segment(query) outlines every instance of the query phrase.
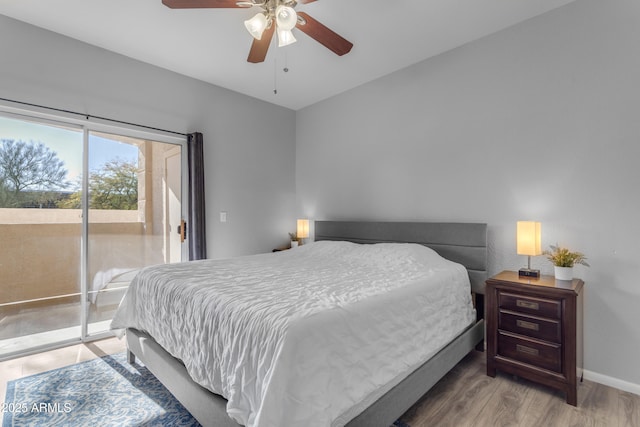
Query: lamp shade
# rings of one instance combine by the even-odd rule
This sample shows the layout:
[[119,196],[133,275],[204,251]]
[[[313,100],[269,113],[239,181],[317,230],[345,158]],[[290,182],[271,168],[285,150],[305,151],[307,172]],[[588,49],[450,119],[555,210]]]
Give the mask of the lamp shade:
[[541,235],[541,223],[532,221],[517,221],[517,254],[520,255],[536,256],[542,254]]
[[299,238],[308,238],[309,236],[309,220],[307,219],[298,219],[297,222],[297,229],[296,236]]
[[278,47],[283,47],[291,44],[296,42],[297,41],[294,36],[291,30],[286,30],[282,29],[279,27],[277,27],[278,43]]
[[245,26],[249,32],[255,39],[260,40],[265,29],[266,29],[268,22],[266,16],[262,13],[258,13],[252,18],[248,20],[244,21]]
[[295,26],[297,22],[297,15],[295,11],[292,7],[280,5],[276,9],[275,15],[276,19],[277,27],[283,30],[292,30]]

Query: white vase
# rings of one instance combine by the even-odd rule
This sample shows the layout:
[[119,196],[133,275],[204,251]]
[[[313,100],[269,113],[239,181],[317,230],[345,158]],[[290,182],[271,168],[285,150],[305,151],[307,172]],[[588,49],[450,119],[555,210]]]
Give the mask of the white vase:
[[573,278],[573,267],[564,267],[554,266],[555,276],[556,280],[572,280]]
[[292,240],[291,243],[291,248],[294,248],[298,246],[299,244],[299,242],[297,241]]

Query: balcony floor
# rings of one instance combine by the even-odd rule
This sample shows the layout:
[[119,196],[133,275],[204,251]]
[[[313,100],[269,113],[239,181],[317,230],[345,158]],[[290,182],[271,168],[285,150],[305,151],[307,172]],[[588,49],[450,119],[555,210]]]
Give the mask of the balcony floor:
[[[8,355],[27,352],[31,349],[41,348],[65,341],[80,340],[81,307],[79,302],[42,305],[37,307],[11,308],[0,308],[0,359]],[[118,304],[98,307],[93,304],[89,304],[89,320],[88,331],[90,335],[109,330],[109,324]]]

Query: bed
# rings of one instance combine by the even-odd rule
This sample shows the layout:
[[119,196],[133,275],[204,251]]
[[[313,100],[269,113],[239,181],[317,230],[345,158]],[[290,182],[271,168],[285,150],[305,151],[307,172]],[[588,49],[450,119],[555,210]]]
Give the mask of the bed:
[[[205,369],[211,356],[202,356],[196,336],[202,332],[185,333],[193,326],[186,320],[196,316],[196,324],[201,324],[195,306],[190,306],[186,312],[171,320],[183,333],[166,332],[169,328],[151,326],[153,319],[147,323],[145,328],[133,327],[139,325],[114,320],[113,327],[128,327],[126,334],[130,360],[138,357],[183,404],[201,424],[215,426],[239,426],[228,414],[227,409],[237,420],[244,420],[251,425],[281,425],[285,424],[306,425],[389,426],[474,347],[481,345],[483,337],[482,302],[483,287],[486,276],[486,225],[453,223],[408,223],[319,221],[315,223],[315,244],[282,253],[267,255],[281,262],[279,268],[286,269],[286,260],[305,259],[305,251],[317,257],[325,253],[344,253],[341,258],[349,260],[356,255],[360,261],[370,259],[371,265],[362,270],[352,269],[351,264],[340,267],[340,262],[333,260],[336,270],[345,279],[339,288],[329,288],[333,299],[322,298],[316,305],[330,305],[329,310],[317,311],[313,303],[302,303],[309,311],[300,322],[281,328],[287,340],[274,339],[260,345],[260,350],[250,350],[249,360],[255,360],[256,370],[264,369],[259,376],[243,367],[236,376],[247,376],[241,382],[255,388],[266,403],[259,401],[261,409],[250,416],[243,412],[243,400],[251,402],[254,396],[235,398],[238,379],[228,379],[214,369]],[[424,292],[422,282],[414,283],[415,279],[402,269],[412,270],[401,263],[406,259],[431,257],[430,252],[425,246],[432,249],[447,259],[466,267],[455,266],[467,280],[466,295],[469,299],[469,282],[476,299],[477,319],[471,319],[467,313],[458,321],[453,315],[435,316],[437,320],[450,319],[452,335],[440,344],[435,337],[424,341],[435,341],[434,348],[426,349],[414,345],[406,352],[412,359],[403,365],[393,362],[394,356],[382,368],[369,371],[370,381],[355,381],[350,372],[366,368],[369,361],[357,352],[359,347],[354,347],[342,354],[339,349],[349,345],[349,339],[356,338],[365,345],[378,346],[372,354],[381,355],[379,344],[388,338],[377,330],[387,328],[417,335],[420,330],[409,332],[399,329],[397,325],[383,326],[367,329],[366,325],[375,323],[382,318],[392,318],[390,311],[398,304],[413,304],[417,301],[428,301],[429,296],[408,297],[402,292]],[[308,364],[321,348],[341,338],[334,332],[353,329],[356,333],[331,350],[337,361],[351,357],[356,359],[344,363],[351,369],[331,367],[333,376],[325,376],[321,387],[316,387],[317,377],[306,377],[315,365]],[[398,277],[407,275],[410,284],[387,294],[396,297],[393,303],[386,302],[387,293],[367,295],[367,282],[375,281],[387,271],[392,272],[397,264],[400,269],[395,273]],[[374,270],[379,267],[379,271],[355,288],[355,295],[364,294],[363,300],[349,301],[350,318],[346,319],[342,305],[336,310],[335,300],[343,298],[342,292],[350,289],[347,278],[352,271],[355,276],[367,275],[366,269]],[[256,319],[242,325],[242,331],[254,329],[258,330],[279,331],[277,323],[271,324],[269,318],[261,318],[262,304],[268,306],[269,297],[263,297],[254,308],[244,307],[243,313],[252,312]],[[163,297],[158,297],[160,302],[141,302],[132,297],[128,299],[137,302],[138,308],[149,304],[150,311],[160,319],[168,298],[172,301],[183,297],[168,293]],[[419,245],[400,245],[403,252],[396,259],[385,252],[376,260],[376,253],[391,243],[413,243]],[[439,267],[434,270],[440,281],[430,290],[443,293],[445,278],[452,273]],[[249,288],[243,289],[242,294],[230,287],[231,297],[225,303],[251,299]],[[188,278],[179,288],[194,289],[196,299],[202,298],[204,305],[213,304],[199,294],[201,288],[191,287],[191,283]],[[177,271],[161,267],[154,273],[159,277],[185,274],[185,270]],[[270,268],[271,259],[267,260],[265,256],[249,257],[249,262]],[[306,288],[293,286],[278,298],[285,302],[288,298],[283,295],[300,292],[304,293]],[[248,352],[239,338],[236,352],[242,357]],[[197,383],[214,390],[220,389],[229,397],[228,401]],[[305,264],[310,280],[314,280],[314,264]],[[388,341],[390,353],[397,352],[398,342]],[[420,304],[403,309],[404,314],[420,310]],[[300,305],[300,301],[315,300],[313,296],[304,300],[292,298],[290,306]],[[193,270],[206,269],[209,264],[189,264]],[[334,335],[325,343],[321,331],[326,330]],[[220,365],[239,363],[229,361],[223,352]],[[185,348],[195,348],[195,356],[182,352]],[[419,359],[421,351],[428,352],[428,361]],[[363,307],[373,304],[375,309],[366,313]],[[337,394],[348,388],[337,400],[328,395]],[[195,364],[193,359],[204,357],[202,365]],[[354,243],[381,243],[382,245],[354,245]],[[280,365],[268,364],[273,359],[281,360]],[[273,345],[272,354],[261,350]],[[212,342],[211,348],[221,347],[220,342]],[[305,402],[299,409],[290,403]],[[130,311],[134,312],[136,304],[129,302]],[[325,412],[329,414],[327,420],[320,420]],[[360,322],[365,325],[364,329],[357,329]],[[281,366],[290,366],[292,374]],[[334,359],[320,359],[332,364]],[[305,381],[296,380],[295,376],[304,377]],[[251,341],[254,335],[249,334],[246,340]],[[181,360],[171,355],[181,354]],[[153,330],[150,334],[139,329]],[[236,348],[235,340],[229,348]],[[231,274],[228,279],[233,281],[235,276]],[[247,272],[252,269],[243,264]],[[305,400],[299,396],[312,397]],[[371,286],[373,292],[379,288]],[[303,323],[307,329],[300,329]],[[258,288],[263,283],[255,283]],[[203,334],[208,337],[210,331]]]

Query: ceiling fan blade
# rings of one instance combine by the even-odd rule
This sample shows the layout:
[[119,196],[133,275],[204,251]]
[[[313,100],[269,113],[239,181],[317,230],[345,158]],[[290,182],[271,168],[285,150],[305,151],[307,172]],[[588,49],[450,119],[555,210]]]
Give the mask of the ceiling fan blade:
[[248,62],[255,63],[259,63],[264,61],[275,30],[275,25],[271,25],[270,27],[265,30],[260,40],[254,38],[252,44],[247,60]]
[[297,0],[297,3],[307,4],[313,2],[317,1],[315,0]]
[[297,28],[311,37],[338,55],[341,56],[349,52],[354,45],[316,20],[312,18],[307,14],[303,12],[298,12],[297,15],[302,18],[303,23],[299,21],[296,25]]
[[237,4],[237,0],[162,0],[162,3],[166,6],[173,9],[196,8],[235,8],[242,7]]

